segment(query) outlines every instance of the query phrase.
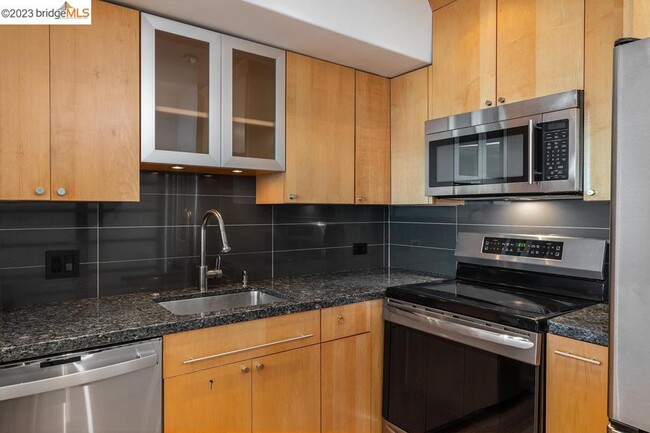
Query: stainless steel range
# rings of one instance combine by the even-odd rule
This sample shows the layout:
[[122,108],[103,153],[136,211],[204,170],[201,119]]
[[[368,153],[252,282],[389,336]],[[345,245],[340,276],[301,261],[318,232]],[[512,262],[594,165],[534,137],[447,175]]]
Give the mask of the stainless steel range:
[[457,275],[456,280],[392,287],[387,290],[384,310],[385,330],[384,407],[384,432],[428,432],[463,433],[490,431],[502,433],[542,433],[544,406],[544,332],[548,319],[605,300],[607,294],[606,279],[607,242],[603,240],[552,236],[459,233],[456,247]]

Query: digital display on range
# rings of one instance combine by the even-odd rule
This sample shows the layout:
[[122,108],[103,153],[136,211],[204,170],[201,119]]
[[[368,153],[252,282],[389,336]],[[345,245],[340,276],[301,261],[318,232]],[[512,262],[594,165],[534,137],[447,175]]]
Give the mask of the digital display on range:
[[557,260],[561,260],[563,252],[563,242],[508,238],[503,238],[485,237],[483,240],[482,253],[495,254],[522,257],[526,257]]

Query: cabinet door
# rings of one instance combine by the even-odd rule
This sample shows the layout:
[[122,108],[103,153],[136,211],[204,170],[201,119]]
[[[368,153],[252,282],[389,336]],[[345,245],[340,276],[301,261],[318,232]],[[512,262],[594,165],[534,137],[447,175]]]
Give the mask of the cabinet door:
[[140,150],[139,87],[139,11],[95,0],[92,3],[92,26],[57,25],[50,28],[51,129],[51,186],[53,199],[75,201],[139,201],[139,154]]
[[371,363],[370,334],[367,333],[332,341],[322,344],[322,372],[321,376],[322,386],[322,432],[343,433],[369,433],[371,429]]
[[355,165],[355,195],[357,204],[390,204],[390,127],[390,80],[379,76],[359,71],[356,71],[355,126],[356,130]]
[[623,37],[623,0],[585,0],[585,49],[584,136],[584,200],[610,200],[611,184],[612,121],[613,56],[612,48],[616,39]]
[[575,89],[583,89],[584,37],[584,0],[564,0],[559,2],[550,0],[498,0],[497,75],[497,99],[499,103],[508,103]]
[[178,165],[220,166],[220,112],[221,34],[150,15],[142,14],[141,85],[142,101],[142,162]]
[[316,433],[320,431],[321,424],[320,411],[320,345],[314,345],[253,360],[252,397],[253,418],[252,427],[253,433],[284,432]]
[[546,433],[601,432],[605,432],[608,424],[607,405],[608,351],[606,347],[599,346],[549,334],[547,351],[546,406]]
[[49,26],[0,26],[0,200],[50,200],[50,133],[49,100],[50,94],[49,83]]
[[650,37],[650,3],[646,0],[624,0],[625,13],[624,15],[625,37],[646,38]]
[[285,166],[285,51],[228,36],[222,36],[222,166],[235,168],[282,171]]
[[292,53],[287,53],[286,138],[287,152],[286,159],[285,200],[294,203],[331,203],[354,204],[355,134],[355,74],[353,69]]
[[428,71],[426,67],[391,79],[391,204],[427,204],[428,200],[425,194],[425,176],[424,123],[428,118]]
[[458,0],[433,12],[433,54],[429,94],[429,118],[438,118],[479,109],[495,104],[496,42],[496,0]]
[[247,433],[251,431],[251,376],[250,371],[251,361],[232,364],[165,379],[164,386],[164,433],[200,433],[204,432],[217,433]]

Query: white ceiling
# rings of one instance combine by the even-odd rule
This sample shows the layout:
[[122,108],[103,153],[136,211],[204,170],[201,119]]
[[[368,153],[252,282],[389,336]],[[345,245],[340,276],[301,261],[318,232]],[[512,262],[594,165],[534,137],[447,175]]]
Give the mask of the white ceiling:
[[262,43],[297,52],[385,76],[392,77],[431,63],[431,11],[427,0],[118,0],[123,4],[148,12]]

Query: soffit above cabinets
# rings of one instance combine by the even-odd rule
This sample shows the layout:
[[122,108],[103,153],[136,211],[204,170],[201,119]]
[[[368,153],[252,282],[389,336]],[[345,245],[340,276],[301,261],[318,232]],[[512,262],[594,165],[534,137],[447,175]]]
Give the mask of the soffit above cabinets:
[[119,3],[147,12],[269,45],[311,56],[391,78],[431,63],[431,10],[427,0],[194,0],[120,0]]

